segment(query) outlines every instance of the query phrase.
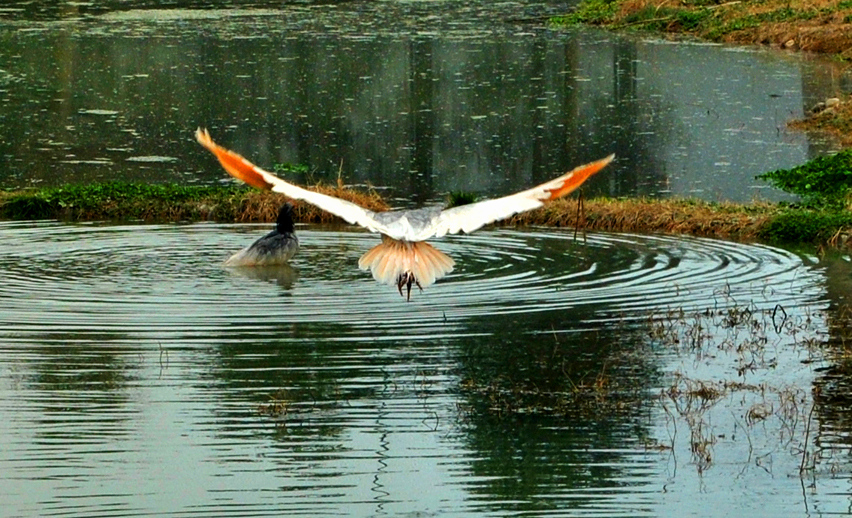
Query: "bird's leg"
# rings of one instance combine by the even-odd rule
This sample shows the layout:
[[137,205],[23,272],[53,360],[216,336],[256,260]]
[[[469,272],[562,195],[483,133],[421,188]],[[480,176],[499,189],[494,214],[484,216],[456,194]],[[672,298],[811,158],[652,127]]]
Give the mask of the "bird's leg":
[[406,297],[407,301],[410,301],[410,296],[412,285],[416,285],[422,292],[422,287],[412,272],[407,271],[399,275],[398,280],[398,289],[401,296],[403,295],[402,290],[403,286],[407,287],[406,288]]
[[402,290],[403,286],[405,286],[408,281],[409,272],[404,272],[399,275],[397,284],[398,288],[398,290],[401,296],[403,295]]

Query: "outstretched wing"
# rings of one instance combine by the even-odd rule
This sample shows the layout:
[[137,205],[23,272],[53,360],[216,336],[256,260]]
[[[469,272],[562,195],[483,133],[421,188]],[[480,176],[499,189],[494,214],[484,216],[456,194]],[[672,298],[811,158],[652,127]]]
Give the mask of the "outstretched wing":
[[527,190],[507,196],[460,206],[442,211],[435,221],[434,235],[439,236],[461,232],[470,233],[489,223],[507,218],[515,214],[531,210],[543,206],[545,202],[564,196],[575,190],[588,178],[602,169],[614,159],[614,154],[603,159],[580,166],[557,178]]
[[388,233],[386,226],[375,219],[376,213],[345,200],[304,189],[289,183],[253,164],[240,155],[220,146],[213,141],[206,129],[199,128],[195,133],[197,141],[215,155],[225,170],[232,176],[254,187],[261,189],[266,189],[281,193],[293,199],[302,200],[328,212],[340,217],[349,223],[360,225],[374,232]]

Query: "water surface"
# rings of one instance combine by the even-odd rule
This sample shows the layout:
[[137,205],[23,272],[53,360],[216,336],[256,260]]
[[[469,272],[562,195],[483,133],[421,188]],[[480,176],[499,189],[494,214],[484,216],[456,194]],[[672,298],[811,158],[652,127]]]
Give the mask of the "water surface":
[[493,196],[545,180],[580,163],[616,152],[617,164],[587,186],[590,191],[613,195],[692,196],[713,200],[779,199],[782,195],[753,178],[762,172],[796,165],[832,149],[832,143],[787,130],[785,125],[818,101],[852,88],[849,74],[825,59],[760,50],[632,38],[594,30],[550,31],[540,20],[571,8],[564,2],[440,2],[353,2],[283,6],[278,2],[224,9],[221,3],[185,2],[186,8],[155,9],[143,2],[116,11],[72,6],[63,12],[29,10],[30,20],[16,10],[0,28],[4,51],[0,56],[0,154],[5,162],[0,181],[4,187],[123,179],[178,183],[222,181],[223,173],[191,138],[196,126],[210,127],[213,136],[268,168],[285,163],[308,165],[310,172],[293,178],[298,181],[335,180],[339,173],[349,183],[391,188],[402,204],[418,204],[460,189]]
[[[0,315],[0,419],[3,515],[313,515],[643,515],[727,515],[733,509],[760,516],[839,512],[846,504],[848,433],[833,417],[846,403],[814,405],[810,388],[826,360],[821,344],[827,337],[825,274],[791,253],[771,248],[707,240],[598,234],[575,240],[571,231],[488,229],[472,236],[443,239],[435,244],[457,259],[457,271],[407,302],[357,269],[357,257],[377,241],[372,234],[335,227],[298,227],[304,248],[289,268],[255,271],[223,268],[220,261],[265,230],[258,225],[67,225],[48,221],[0,224],[4,247],[0,260],[4,308]],[[700,399],[701,386],[721,390],[717,398]],[[693,449],[696,441],[710,449],[710,459]],[[804,450],[809,470],[798,476]]]
[[[458,262],[452,274],[405,303],[394,288],[379,285],[357,267],[357,258],[377,242],[376,236],[348,227],[299,226],[303,249],[289,268],[226,270],[221,261],[268,230],[266,225],[115,225],[25,221],[0,225],[0,515],[375,516],[781,516],[849,514],[848,296],[852,271],[848,255],[829,260],[760,245],[675,237],[574,233],[550,229],[491,229],[434,243]],[[400,206],[439,200],[450,189],[505,195],[585,161],[616,152],[619,160],[590,183],[587,192],[741,200],[778,197],[752,176],[832,150],[832,143],[788,131],[785,123],[818,100],[849,89],[849,76],[826,61],[807,56],[619,36],[601,31],[549,31],[539,20],[569,6],[542,2],[347,2],[338,4],[176,1],[166,10],[146,2],[13,2],[0,9],[0,184],[4,188],[116,179],[187,184],[223,182],[224,172],[191,138],[197,125],[208,126],[218,140],[268,167],[284,162],[309,166],[295,181],[326,180],[378,186]]]

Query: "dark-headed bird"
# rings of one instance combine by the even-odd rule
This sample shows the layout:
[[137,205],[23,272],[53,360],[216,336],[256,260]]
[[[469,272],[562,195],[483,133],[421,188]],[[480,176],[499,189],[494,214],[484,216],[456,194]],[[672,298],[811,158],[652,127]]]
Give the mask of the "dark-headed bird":
[[225,262],[225,266],[277,266],[289,263],[290,259],[299,251],[298,239],[294,232],[293,207],[291,203],[284,203],[279,211],[276,223],[276,229],[260,238],[251,245],[233,255]]
[[527,190],[506,196],[445,209],[438,207],[393,211],[375,212],[338,198],[307,190],[287,182],[253,164],[240,155],[216,144],[205,129],[196,130],[197,141],[214,154],[228,173],[254,187],[282,193],[290,198],[304,201],[341,218],[351,224],[356,224],[381,234],[382,242],[364,254],[359,261],[359,266],[363,271],[369,269],[378,282],[397,287],[401,295],[404,286],[407,290],[406,298],[410,300],[411,287],[415,285],[422,290],[452,271],[455,263],[450,257],[424,241],[430,238],[463,232],[470,233],[490,223],[543,206],[547,202],[564,196],[575,190],[587,179],[613,161],[614,155],[576,168],[559,177]]

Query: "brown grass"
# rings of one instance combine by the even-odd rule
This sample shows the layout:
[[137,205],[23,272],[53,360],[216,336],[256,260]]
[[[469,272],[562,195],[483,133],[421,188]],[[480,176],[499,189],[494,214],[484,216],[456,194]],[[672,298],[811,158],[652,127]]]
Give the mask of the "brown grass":
[[[835,54],[852,60],[852,5],[842,0],[754,0],[703,2],[680,0],[625,0],[620,3],[614,22],[617,26],[643,12],[643,18],[662,24],[668,32],[688,32],[700,37],[742,44],[762,44],[815,52]],[[700,29],[684,26],[677,16],[671,15],[673,11],[709,12],[712,16],[712,23],[704,23]]]
[[683,234],[700,236],[749,240],[757,238],[757,230],[780,211],[775,205],[760,203],[741,205],[726,203],[711,203],[694,200],[672,199],[593,199],[583,201],[583,211],[578,215],[577,199],[558,200],[534,211],[517,215],[507,220],[508,224],[527,226],[535,225],[586,229],[594,231]]
[[[762,226],[782,210],[775,205],[766,203],[743,205],[729,203],[711,203],[698,200],[676,199],[615,199],[603,198],[584,200],[579,213],[577,198],[563,198],[550,203],[539,209],[516,215],[496,224],[504,226],[544,226],[562,228],[575,228],[592,231],[677,234],[745,240],[754,240]],[[244,199],[236,220],[242,222],[274,222],[279,206],[286,200],[285,196],[265,191],[251,191]],[[325,187],[320,192],[341,197],[375,211],[388,210],[388,205],[374,192],[366,194],[351,190]],[[329,223],[339,219],[306,203],[294,201],[295,220],[302,222]]]
[[735,31],[723,38],[726,41],[738,43],[752,43],[773,45],[813,52],[837,54],[847,59],[852,59],[852,25],[848,21],[852,11],[852,6],[839,7],[841,0],[763,0],[732,3],[727,13],[722,12],[722,16],[735,17],[765,15],[787,9],[801,14],[799,19],[784,21],[764,21],[757,26]]
[[826,110],[816,114],[806,116],[804,119],[792,121],[787,125],[794,129],[810,132],[819,132],[828,134],[838,140],[841,146],[845,148],[852,147],[852,95],[841,99],[842,103],[831,109]]
[[[234,220],[238,222],[268,222],[275,221],[280,207],[288,198],[284,195],[267,191],[251,190],[240,201],[240,208],[236,211]],[[341,186],[332,187],[324,184],[318,184],[307,188],[317,192],[349,201],[367,209],[378,212],[389,210],[389,206],[376,191],[364,192]],[[299,222],[312,223],[328,223],[341,220],[337,217],[314,206],[298,200],[288,200],[294,205],[294,219]]]

